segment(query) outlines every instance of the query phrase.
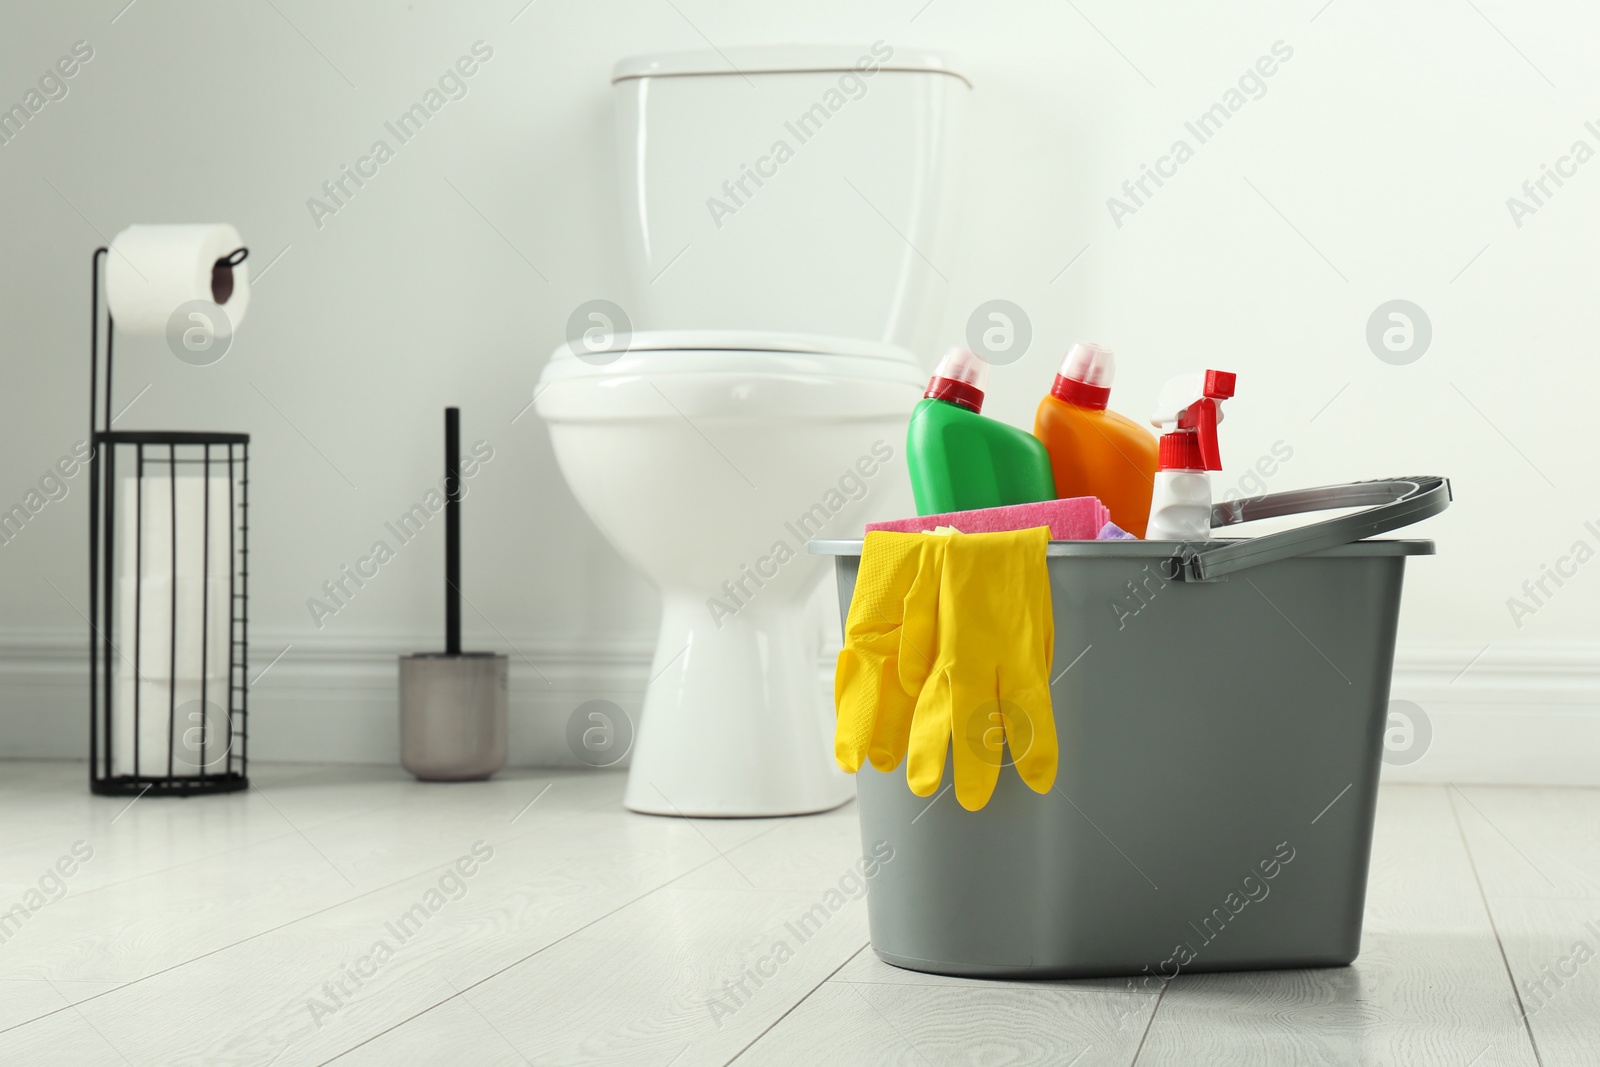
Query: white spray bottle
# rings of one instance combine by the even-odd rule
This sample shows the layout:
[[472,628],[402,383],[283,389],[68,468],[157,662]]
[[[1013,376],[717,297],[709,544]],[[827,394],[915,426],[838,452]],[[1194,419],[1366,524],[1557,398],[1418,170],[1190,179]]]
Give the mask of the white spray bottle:
[[1210,540],[1212,496],[1208,471],[1221,470],[1216,427],[1222,421],[1221,402],[1234,396],[1235,373],[1209,370],[1173,377],[1162,389],[1151,423],[1163,430],[1159,445],[1159,467],[1155,480],[1146,538],[1150,540]]

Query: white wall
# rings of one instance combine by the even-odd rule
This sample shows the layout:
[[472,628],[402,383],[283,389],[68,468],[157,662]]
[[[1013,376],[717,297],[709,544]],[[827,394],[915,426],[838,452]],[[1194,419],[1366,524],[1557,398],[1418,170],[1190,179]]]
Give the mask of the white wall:
[[[885,42],[954,52],[975,84],[966,248],[939,265],[953,279],[940,340],[956,342],[974,305],[1001,296],[1027,309],[1035,334],[1029,356],[996,374],[990,413],[1026,424],[1065,344],[1089,336],[1116,346],[1122,364],[1113,404],[1140,416],[1166,375],[1210,364],[1240,373],[1222,444],[1234,478],[1280,440],[1294,449],[1272,490],[1399,473],[1447,473],[1457,504],[1426,527],[1441,553],[1410,566],[1396,688],[1433,718],[1434,748],[1407,776],[1596,781],[1600,564],[1586,564],[1519,626],[1506,602],[1579,541],[1600,550],[1589,411],[1597,390],[1595,271],[1600,162],[1587,163],[1519,226],[1506,201],[1579,140],[1600,151],[1600,70],[1590,55],[1600,17],[1578,4],[1381,4],[1368,0],[1230,5],[985,2],[953,0],[748,5],[687,1],[454,3],[240,4],[108,0],[90,5],[9,7],[0,34],[0,103],[11,104],[80,39],[95,55],[0,153],[0,507],[10,507],[85,431],[89,252],[131,221],[229,220],[245,234],[259,278],[249,318],[226,359],[205,370],[180,364],[159,341],[119,345],[119,398],[151,386],[117,425],[247,430],[254,435],[252,657],[258,667],[294,646],[254,689],[256,757],[391,759],[395,753],[391,655],[436,644],[440,536],[408,549],[320,631],[304,603],[435,479],[440,406],[462,404],[468,439],[487,438],[497,451],[469,498],[467,628],[476,645],[513,651],[518,760],[560,760],[566,713],[595,695],[637,710],[657,607],[653,592],[602,541],[564,486],[536,415],[512,423],[577,303],[623,294],[607,73],[622,54],[782,41]],[[0,754],[77,756],[84,751],[85,479],[0,549]],[[315,225],[305,203],[479,39],[495,52],[453,101],[336,215]],[[1396,297],[1417,302],[1432,322],[1432,347],[1409,366],[1380,362],[1364,340],[1368,316]],[[1280,40],[1293,54],[1206,144],[1184,130]],[[1114,222],[1106,200],[1184,137],[1195,153],[1136,213]]]

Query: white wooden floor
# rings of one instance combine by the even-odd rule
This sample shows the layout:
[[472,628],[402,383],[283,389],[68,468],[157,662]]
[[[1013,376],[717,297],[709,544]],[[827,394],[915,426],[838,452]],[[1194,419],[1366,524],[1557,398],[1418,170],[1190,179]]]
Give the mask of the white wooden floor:
[[250,793],[224,798],[124,801],[88,796],[82,764],[0,763],[0,916],[17,904],[36,909],[0,926],[0,1065],[629,1063],[634,1064],[1225,1064],[1597,1064],[1600,1051],[1600,789],[1391,786],[1382,792],[1362,956],[1350,969],[1181,977],[1153,995],[1114,980],[1023,984],[942,979],[889,968],[869,951],[864,903],[850,903],[758,986],[727,992],[860,855],[854,808],[792,820],[691,821],[631,815],[621,810],[622,777],[609,773],[510,772],[489,783],[423,787],[394,769],[257,765]]

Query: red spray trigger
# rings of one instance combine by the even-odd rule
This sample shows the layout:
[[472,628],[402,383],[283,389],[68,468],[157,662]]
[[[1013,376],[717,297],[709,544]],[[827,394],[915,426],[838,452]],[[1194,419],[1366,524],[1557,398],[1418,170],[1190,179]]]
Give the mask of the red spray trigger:
[[1198,401],[1187,410],[1179,423],[1180,428],[1194,430],[1201,460],[1201,470],[1222,470],[1217,433],[1217,401],[1209,397]]
[[1198,441],[1205,470],[1222,470],[1217,434],[1217,426],[1219,419],[1219,401],[1233,397],[1236,381],[1236,373],[1211,370],[1206,370],[1204,387],[1205,397],[1196,406]]
[[1200,470],[1222,470],[1217,434],[1220,401],[1233,397],[1236,381],[1236,373],[1207,370],[1202,379],[1202,396],[1182,410],[1176,422],[1177,429],[1193,433],[1200,460]]

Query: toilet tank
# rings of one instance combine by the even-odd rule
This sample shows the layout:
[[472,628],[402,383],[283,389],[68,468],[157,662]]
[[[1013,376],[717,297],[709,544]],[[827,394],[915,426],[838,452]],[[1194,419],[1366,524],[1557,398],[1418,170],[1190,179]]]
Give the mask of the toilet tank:
[[952,269],[961,122],[970,85],[942,56],[878,42],[857,46],[772,46],[638,56],[618,62],[614,72],[623,224],[633,282],[630,315],[634,329],[734,329],[838,335],[926,350],[938,325],[939,301]]

